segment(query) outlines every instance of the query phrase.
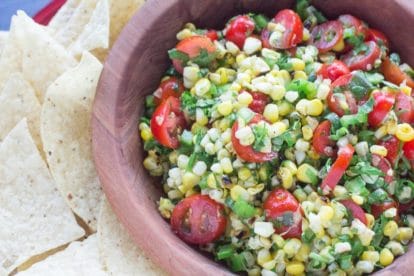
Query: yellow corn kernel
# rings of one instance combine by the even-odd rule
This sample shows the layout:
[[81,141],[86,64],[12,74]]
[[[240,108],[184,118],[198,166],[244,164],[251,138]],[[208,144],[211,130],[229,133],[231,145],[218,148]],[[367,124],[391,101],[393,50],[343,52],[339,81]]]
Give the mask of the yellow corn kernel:
[[394,260],[394,256],[392,252],[387,248],[383,248],[380,253],[379,261],[382,266],[386,266],[390,265],[393,261]]
[[304,263],[296,261],[292,261],[286,265],[286,272],[290,274],[291,275],[301,275],[304,273],[305,269]]
[[270,261],[271,261],[272,257],[268,249],[262,249],[258,252],[257,257],[257,263],[261,266],[262,266],[266,263]]
[[305,183],[312,184],[316,184],[317,180],[318,182],[317,175],[317,170],[312,166],[306,163],[302,163],[298,168],[297,175],[298,180]]
[[223,84],[227,83],[228,81],[228,76],[227,72],[228,72],[226,68],[222,67],[218,69],[217,68],[216,73],[220,75],[220,83]]
[[409,227],[400,227],[398,230],[398,240],[403,243],[406,243],[412,239],[413,235],[413,229]]
[[293,238],[286,242],[283,248],[284,253],[290,258],[296,255],[299,251],[302,245],[301,241],[299,239]]
[[232,91],[239,92],[241,89],[242,88],[241,85],[235,82],[234,82],[230,85],[229,90]]
[[222,168],[224,173],[229,174],[234,171],[233,170],[233,169],[231,161],[228,157],[225,157],[220,160],[220,164]]
[[262,190],[263,192],[264,187],[265,187],[263,183],[261,184],[259,184],[253,187],[248,188],[247,190],[250,195],[255,195],[261,192]]
[[215,177],[213,173],[210,173],[207,178],[207,185],[211,188],[213,189],[217,188],[217,182]]
[[307,153],[309,157],[310,158],[314,160],[316,160],[320,159],[320,155],[312,148],[313,149],[310,149]]
[[317,233],[315,233],[317,238],[321,239],[321,238],[325,237],[325,232],[323,228]]
[[189,197],[190,196],[198,193],[194,188],[194,187],[190,189],[185,193],[185,197]]
[[200,181],[200,177],[191,172],[185,172],[182,178],[182,185],[179,186],[179,190],[183,193],[185,193],[194,187]]
[[263,268],[268,270],[272,270],[275,266],[276,264],[276,260],[273,259],[273,260],[267,262],[262,265]]
[[243,53],[239,54],[236,56],[236,63],[240,66],[243,61],[245,60],[247,56]]
[[198,80],[195,85],[194,87],[195,93],[198,96],[202,96],[209,92],[211,85],[210,81],[206,78],[201,78],[203,79]]
[[292,65],[293,70],[296,71],[303,71],[305,68],[305,62],[302,60],[298,58],[292,58],[291,57],[290,62]]
[[283,166],[281,167],[285,167],[287,168],[291,171],[292,175],[295,175],[296,174],[298,169],[295,163],[289,160],[284,160],[281,165]]
[[242,168],[238,170],[238,178],[244,181],[251,177],[251,173],[249,169],[245,167],[242,167]]
[[235,201],[240,199],[240,198],[244,200],[248,200],[250,196],[250,195],[246,189],[239,185],[236,185],[231,188],[230,193],[231,198]]
[[369,261],[373,263],[374,264],[378,262],[380,258],[379,253],[376,251],[364,251],[361,257],[362,260]]
[[248,106],[253,100],[253,98],[251,94],[247,92],[243,92],[239,94],[237,98],[239,103],[244,106]]
[[308,76],[307,75],[304,71],[295,71],[294,74],[294,79],[297,80],[301,79],[302,80],[307,80]]
[[309,245],[303,243],[299,251],[295,256],[295,260],[299,261],[304,262],[307,260],[311,250]]
[[285,83],[287,83],[291,81],[291,78],[289,72],[286,70],[280,70],[277,75],[283,79]]
[[371,228],[373,227],[375,223],[375,219],[373,215],[366,213],[365,214],[367,221],[367,225],[370,229]]
[[374,136],[378,139],[380,139],[386,135],[387,135],[387,128],[384,124],[384,126],[382,126],[375,131]]
[[361,205],[364,203],[364,199],[363,197],[359,195],[353,194],[352,196],[351,194],[351,198],[356,204]]
[[280,167],[278,173],[278,175],[282,182],[282,186],[286,189],[288,189],[292,187],[293,185],[293,178],[292,173],[289,168],[284,167]]
[[370,151],[372,154],[376,154],[383,157],[387,156],[388,152],[386,148],[383,146],[377,145],[373,145],[370,147]]
[[283,101],[278,104],[279,111],[279,115],[284,116],[288,115],[289,114],[293,111],[293,105],[286,101]]
[[205,114],[203,110],[199,108],[197,108],[196,111],[196,123],[197,123],[202,126],[206,125],[208,122],[208,118]]
[[281,236],[277,234],[273,234],[272,236],[272,240],[274,244],[276,244],[278,248],[283,248],[286,242],[285,241],[282,236]]
[[344,49],[345,45],[344,41],[342,38],[341,40],[337,42],[333,48],[333,51],[340,52]]
[[412,90],[412,88],[406,85],[401,85],[400,87],[400,91],[409,96],[411,96]]
[[278,121],[279,117],[279,113],[278,106],[275,104],[271,103],[266,105],[264,110],[263,115],[266,119],[272,123],[274,123]]
[[395,135],[395,134],[397,130],[397,121],[395,120],[388,120],[385,124],[386,130],[387,128],[387,133],[391,135]]
[[141,130],[140,135],[141,133],[141,138],[145,141],[146,141],[150,140],[153,136],[151,130],[147,128],[148,129],[145,129]]
[[414,138],[414,130],[411,126],[411,125],[407,123],[402,123],[404,124],[398,124],[397,126],[396,135],[399,140],[403,142],[407,142],[413,140]]
[[226,116],[232,113],[233,105],[231,101],[229,100],[227,100],[222,102],[217,106],[217,110],[221,115]]
[[228,118],[225,118],[221,119],[218,125],[218,127],[222,132],[229,128],[230,124],[230,120],[229,122]]
[[323,225],[324,224],[328,222],[333,219],[334,214],[334,210],[331,206],[327,205],[322,205],[324,206],[321,206],[318,214]]
[[323,111],[323,106],[324,108],[322,101],[319,99],[314,99],[310,101],[309,101],[307,105],[307,114],[313,116],[319,116]]
[[388,238],[392,239],[398,235],[398,227],[397,223],[393,220],[390,220],[385,226],[383,231],[384,235],[390,237]]
[[311,127],[308,125],[306,125],[302,127],[302,134],[304,139],[308,141],[312,139],[313,135],[313,131]]
[[308,41],[310,37],[310,33],[308,29],[306,28],[304,28],[303,31],[303,41]]
[[192,23],[189,22],[185,24],[184,27],[192,31],[195,31],[196,30],[196,26]]
[[284,95],[285,95],[286,91],[285,87],[282,85],[274,85],[271,92],[269,94],[272,99],[272,100],[277,101],[283,99]]

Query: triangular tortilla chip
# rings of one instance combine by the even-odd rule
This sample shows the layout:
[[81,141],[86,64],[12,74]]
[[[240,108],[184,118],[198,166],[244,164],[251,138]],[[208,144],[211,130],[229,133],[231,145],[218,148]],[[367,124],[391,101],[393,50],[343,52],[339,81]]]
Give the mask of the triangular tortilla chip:
[[51,176],[32,139],[25,118],[7,136],[0,146],[0,262],[0,266],[9,273],[33,256],[80,238],[84,235],[84,230],[78,226],[72,213],[56,188]]
[[8,38],[8,36],[9,32],[4,31],[0,31],[0,56],[1,58],[1,54],[4,47]]
[[96,221],[99,210],[99,204],[102,193],[100,185],[93,161],[91,129],[90,123],[91,119],[92,106],[98,80],[103,66],[91,53],[85,52],[78,66],[67,71],[61,76],[49,87],[41,113],[41,133],[44,149],[50,169],[59,189],[73,210],[77,214],[89,225],[92,230],[96,230]]

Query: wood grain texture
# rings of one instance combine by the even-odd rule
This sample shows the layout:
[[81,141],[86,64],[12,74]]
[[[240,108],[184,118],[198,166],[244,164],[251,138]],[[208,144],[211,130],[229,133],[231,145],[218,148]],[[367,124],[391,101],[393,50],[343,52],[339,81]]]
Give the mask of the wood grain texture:
[[[171,275],[230,275],[230,272],[179,239],[171,232],[168,223],[158,214],[156,202],[161,194],[161,184],[147,174],[142,165],[144,155],[141,141],[138,134],[138,119],[144,108],[144,98],[155,90],[163,73],[168,66],[167,50],[173,47],[176,43],[175,35],[186,22],[194,22],[199,26],[222,28],[226,20],[232,16],[245,12],[263,12],[271,16],[279,9],[292,6],[294,1],[284,0],[167,0],[148,0],[125,28],[111,51],[102,73],[94,106],[93,121],[93,141],[95,161],[104,190],[115,212],[127,229],[136,243],[158,264]],[[402,57],[414,65],[414,40],[411,36],[414,23],[414,2],[410,0],[349,0],[345,1],[327,0],[318,0],[314,3],[330,16],[336,16],[345,12],[356,14],[377,28],[381,29],[390,37],[394,49],[402,53]],[[407,274],[414,266],[409,260],[414,257],[414,248],[410,247],[410,252],[396,261],[388,270],[394,273]],[[385,269],[379,275],[387,273]]]

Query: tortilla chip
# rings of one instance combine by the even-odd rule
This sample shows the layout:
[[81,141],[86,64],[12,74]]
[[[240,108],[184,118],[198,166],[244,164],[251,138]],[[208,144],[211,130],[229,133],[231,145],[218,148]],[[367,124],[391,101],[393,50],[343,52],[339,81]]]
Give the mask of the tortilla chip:
[[4,139],[9,132],[14,128],[16,124],[26,117],[31,134],[39,150],[42,151],[40,135],[40,115],[41,107],[30,84],[25,81],[20,73],[15,73],[6,81],[0,93],[0,109],[2,113],[0,117],[0,142]]
[[166,275],[165,273],[153,264],[135,244],[118,220],[106,199],[102,201],[100,214],[98,222],[98,234],[99,250],[101,255],[101,259],[106,269],[110,275]]
[[72,242],[66,249],[51,256],[40,262],[35,264],[28,269],[17,274],[18,276],[31,275],[63,275],[67,276],[90,275],[96,276],[103,275],[109,275],[104,271],[99,259],[98,244],[96,234],[95,234],[80,242]]
[[8,32],[4,31],[0,31],[0,56],[1,58],[1,54],[4,47],[8,38]]
[[75,13],[79,5],[82,0],[69,0],[65,2],[65,3],[58,11],[53,17],[50,21],[47,26],[49,31],[52,35],[63,29],[65,26],[70,20]]
[[26,120],[24,118],[7,136],[0,146],[0,262],[0,266],[8,273],[33,256],[80,238],[84,235],[84,230],[77,225],[75,218],[58,191],[30,135]]
[[96,230],[96,219],[99,212],[99,204],[102,193],[100,185],[93,161],[91,140],[91,128],[90,123],[91,119],[92,105],[98,81],[102,69],[102,65],[91,53],[85,52],[78,66],[65,72],[49,87],[41,113],[41,133],[44,149],[50,169],[59,189],[75,213],[87,223],[92,230]]
[[36,23],[22,11],[18,11],[16,19],[16,29],[17,43],[23,54],[22,61],[22,72],[25,79],[33,86],[41,104],[48,87],[55,79],[69,68],[75,66],[77,62],[64,47],[55,41],[49,34],[44,27]]

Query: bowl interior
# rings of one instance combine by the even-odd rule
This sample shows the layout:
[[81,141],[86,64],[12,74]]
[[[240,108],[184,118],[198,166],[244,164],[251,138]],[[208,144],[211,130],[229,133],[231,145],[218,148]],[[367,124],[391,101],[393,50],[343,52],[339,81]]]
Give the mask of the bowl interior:
[[[293,7],[294,1],[288,0],[205,0],[201,1],[185,0],[148,0],[126,27],[110,53],[100,80],[94,106],[93,121],[93,140],[95,161],[104,190],[114,210],[137,244],[159,265],[171,274],[182,275],[192,275],[197,273],[203,275],[220,275],[229,273],[225,268],[217,264],[180,240],[170,231],[168,223],[158,214],[156,202],[161,195],[161,181],[149,176],[142,165],[144,154],[137,129],[139,117],[143,113],[145,96],[152,93],[156,88],[169,63],[167,53],[176,43],[175,35],[186,22],[194,22],[197,26],[221,29],[229,18],[238,14],[250,12],[260,12],[272,17],[279,9]],[[350,13],[360,17],[372,26],[381,30],[390,38],[393,50],[398,51],[406,62],[414,64],[414,40],[410,37],[414,23],[414,3],[410,0],[359,0],[337,1],[317,0],[313,3],[331,18],[344,13]],[[389,269],[404,269],[407,257],[399,258]]]

